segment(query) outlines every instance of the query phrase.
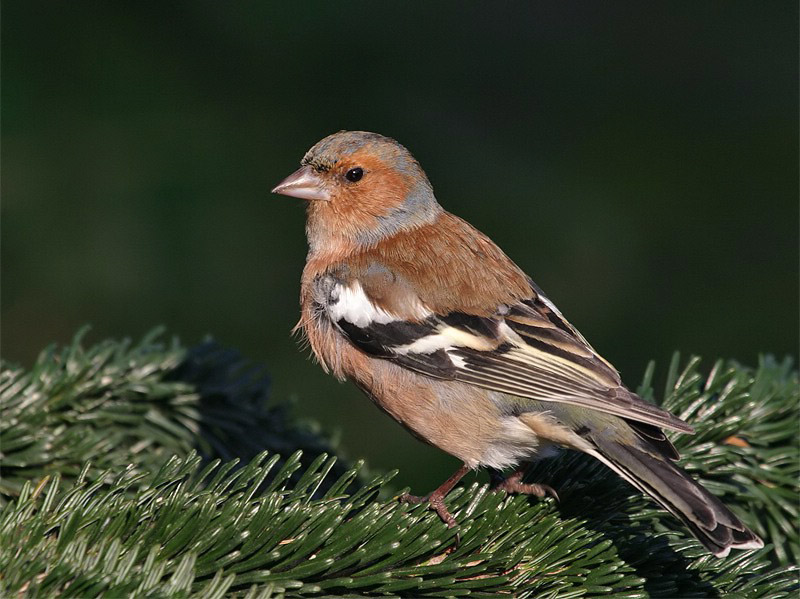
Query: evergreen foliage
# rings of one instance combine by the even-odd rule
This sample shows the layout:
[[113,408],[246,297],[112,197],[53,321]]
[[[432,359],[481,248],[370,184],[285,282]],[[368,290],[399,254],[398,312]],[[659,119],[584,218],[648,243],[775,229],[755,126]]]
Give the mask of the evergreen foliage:
[[[4,364],[0,379],[1,425],[0,596],[37,597],[63,596],[232,597],[262,598],[331,596],[618,597],[730,596],[776,598],[797,594],[798,526],[798,377],[790,362],[763,358],[756,369],[719,361],[704,378],[694,358],[681,370],[676,356],[670,367],[664,406],[696,426],[697,435],[675,437],[685,466],[764,538],[768,547],[719,559],[708,554],[675,520],[590,457],[571,453],[534,465],[528,477],[555,486],[561,502],[495,493],[478,483],[456,489],[446,499],[460,526],[448,530],[431,510],[383,499],[392,473],[367,479],[360,462],[349,468],[328,455],[335,449],[306,426],[295,424],[282,408],[267,404],[267,377],[235,353],[208,342],[192,350],[159,342],[155,332],[137,345],[111,340],[83,350],[80,333],[69,347],[46,349],[30,372]],[[652,398],[652,364],[639,391]]]
[[[23,483],[57,472],[63,481],[74,480],[87,461],[91,461],[90,479],[106,469],[116,473],[131,466],[134,472],[154,473],[173,455],[187,456],[194,448],[206,459],[239,460],[246,462],[264,450],[287,456],[299,448],[305,451],[304,465],[323,452],[333,453],[334,448],[308,426],[291,421],[284,406],[269,403],[269,378],[261,367],[251,364],[234,350],[223,348],[211,339],[189,350],[173,339],[168,345],[158,340],[163,330],[155,329],[138,344],[109,340],[85,350],[81,345],[86,329],[79,332],[70,346],[60,349],[50,346],[41,353],[30,372],[4,363],[0,378],[0,405],[3,417],[0,426],[0,505],[19,494]],[[339,476],[347,469],[342,464],[334,470]]]

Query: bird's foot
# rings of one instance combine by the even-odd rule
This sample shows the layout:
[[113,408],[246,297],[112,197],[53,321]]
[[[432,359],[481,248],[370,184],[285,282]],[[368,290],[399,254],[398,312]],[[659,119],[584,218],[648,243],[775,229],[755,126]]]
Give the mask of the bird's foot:
[[533,483],[523,483],[522,478],[525,471],[519,470],[505,478],[498,476],[494,477],[492,488],[494,490],[504,491],[508,493],[514,493],[532,495],[542,498],[549,496],[559,502],[559,497],[556,491],[548,485]]
[[450,528],[455,527],[457,523],[454,517],[449,511],[444,502],[444,498],[438,495],[434,492],[426,496],[417,496],[405,493],[399,496],[399,501],[414,504],[427,503],[439,516],[444,523]]
[[456,527],[457,522],[447,508],[444,502],[444,498],[464,475],[470,470],[466,464],[458,470],[439,487],[427,496],[417,496],[406,493],[402,494],[399,498],[400,501],[414,504],[427,503],[439,516],[444,523],[450,528]]

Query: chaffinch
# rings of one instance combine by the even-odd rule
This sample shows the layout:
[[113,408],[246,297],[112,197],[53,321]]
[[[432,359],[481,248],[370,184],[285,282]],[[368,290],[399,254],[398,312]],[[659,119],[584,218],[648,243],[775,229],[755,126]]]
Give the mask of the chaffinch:
[[661,429],[692,434],[692,426],[639,397],[624,386],[616,370],[594,350],[528,276],[485,235],[439,206],[428,178],[414,157],[397,141],[372,132],[344,131],[323,138],[304,155],[300,168],[271,191],[307,200],[308,255],[301,282],[301,329],[321,366],[340,380],[351,379],[374,402],[418,438],[460,459],[464,466],[425,499],[406,495],[408,501],[427,501],[449,527],[456,524],[443,499],[467,471],[484,466],[498,472],[512,467],[515,472],[497,485],[500,489],[537,495],[554,494],[548,486],[523,483],[520,466],[560,446],[585,452],[597,459],[684,522],[706,548],[719,557],[734,549],[762,548],[763,542],[715,497],[673,463],[680,456]]

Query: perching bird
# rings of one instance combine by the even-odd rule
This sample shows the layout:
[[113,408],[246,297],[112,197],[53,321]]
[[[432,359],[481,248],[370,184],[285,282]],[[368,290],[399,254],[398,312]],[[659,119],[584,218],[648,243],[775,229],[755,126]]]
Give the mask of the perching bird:
[[456,524],[443,499],[469,469],[516,470],[497,487],[507,491],[543,495],[553,491],[544,485],[523,484],[520,466],[561,446],[590,454],[684,522],[705,547],[719,557],[734,549],[762,548],[764,543],[716,498],[673,463],[680,456],[661,428],[692,434],[691,426],[626,389],[614,368],[596,352],[542,292],[488,237],[439,206],[425,172],[409,152],[395,140],[371,132],[343,131],[324,138],[304,155],[301,168],[277,185],[272,192],[307,200],[308,256],[301,283],[301,318],[298,324],[323,368],[338,378],[352,380],[369,398],[416,436],[463,461],[463,467],[426,498],[406,497],[413,501],[426,501],[450,527]]

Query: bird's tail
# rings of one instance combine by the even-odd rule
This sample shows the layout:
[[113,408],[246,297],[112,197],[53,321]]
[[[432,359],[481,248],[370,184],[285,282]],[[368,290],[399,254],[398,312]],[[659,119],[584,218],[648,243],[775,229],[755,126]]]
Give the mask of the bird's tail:
[[594,456],[685,523],[694,535],[710,552],[719,557],[727,556],[731,548],[738,549],[754,549],[763,547],[763,541],[743,523],[717,498],[697,483],[683,470],[677,466],[655,446],[648,447],[649,443],[642,439],[638,446],[623,444],[615,440],[605,439],[598,435],[592,435],[591,440],[597,451]]

